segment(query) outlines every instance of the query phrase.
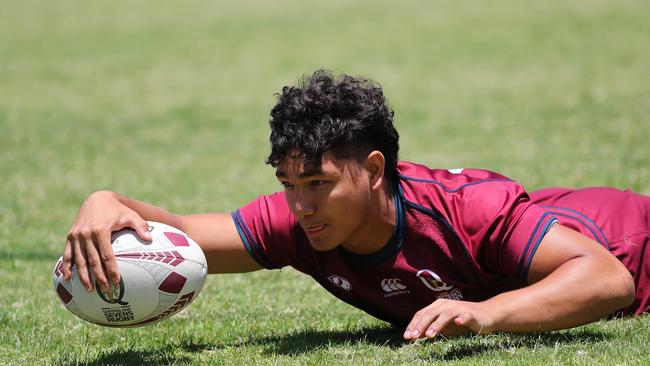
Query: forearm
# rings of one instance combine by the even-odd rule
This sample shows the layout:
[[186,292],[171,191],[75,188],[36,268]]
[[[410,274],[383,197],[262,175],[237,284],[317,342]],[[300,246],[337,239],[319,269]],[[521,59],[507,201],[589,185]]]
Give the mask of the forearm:
[[493,313],[495,318],[494,331],[513,332],[534,332],[569,328],[595,321],[629,304],[633,299],[634,285],[629,274],[620,268],[620,263],[608,266],[591,261],[585,257],[577,257],[565,263],[539,282],[524,288],[498,295],[484,302]]
[[183,230],[182,225],[182,221],[179,216],[171,213],[164,209],[114,192],[108,191],[95,192],[95,194],[110,194],[121,203],[137,213],[139,216],[148,221],[153,221],[163,223],[177,228]]
[[[260,265],[249,255],[241,239],[230,215],[225,213],[210,213],[179,216],[171,213],[162,208],[110,191],[98,191],[90,195],[82,206],[79,214],[69,233],[64,254],[65,273],[68,279],[73,258],[79,268],[86,266],[86,256],[100,285],[107,285],[104,273],[104,265],[109,276],[114,282],[119,280],[119,273],[110,240],[110,233],[128,227],[136,230],[138,236],[145,240],[152,240],[147,228],[146,220],[160,222],[180,229],[192,238],[203,250],[207,260],[210,273],[245,272],[260,269]],[[81,282],[89,289],[93,288],[86,275]],[[81,244],[85,250],[90,255],[84,255]]]
[[630,304],[634,298],[634,282],[629,272],[618,259],[593,240],[568,228],[556,225],[545,236],[540,244],[529,268],[527,279],[531,285],[515,290],[499,294],[485,301],[476,302],[439,299],[416,313],[404,333],[405,339],[416,339],[424,336],[433,337],[438,334],[457,335],[470,330],[476,333],[507,332],[535,332],[570,328],[597,320]]
[[203,214],[198,214],[179,216],[179,220],[182,220],[183,231],[195,240],[201,247],[208,261],[208,265],[209,273],[237,273],[254,271],[262,268],[251,256],[246,249],[241,239],[230,214],[226,213],[205,213]]

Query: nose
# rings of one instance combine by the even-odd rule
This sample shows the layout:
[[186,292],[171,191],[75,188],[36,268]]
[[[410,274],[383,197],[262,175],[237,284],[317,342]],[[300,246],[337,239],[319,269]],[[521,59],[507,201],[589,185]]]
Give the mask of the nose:
[[303,217],[307,217],[314,214],[316,210],[316,206],[314,201],[310,194],[303,189],[297,188],[292,193],[290,199],[290,206],[294,214],[298,218]]

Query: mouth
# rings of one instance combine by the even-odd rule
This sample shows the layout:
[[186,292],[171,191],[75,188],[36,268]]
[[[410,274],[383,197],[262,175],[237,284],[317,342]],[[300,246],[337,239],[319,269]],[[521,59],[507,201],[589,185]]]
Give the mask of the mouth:
[[326,224],[322,224],[318,225],[315,225],[303,226],[303,230],[309,235],[312,236],[317,234],[321,232],[326,226]]

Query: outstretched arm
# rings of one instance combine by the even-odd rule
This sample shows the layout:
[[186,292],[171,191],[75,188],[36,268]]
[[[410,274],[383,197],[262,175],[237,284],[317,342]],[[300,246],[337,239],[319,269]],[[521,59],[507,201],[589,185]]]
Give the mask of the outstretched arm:
[[529,286],[500,294],[483,302],[471,302],[447,300],[438,300],[415,314],[404,334],[405,339],[415,339],[423,337],[433,337],[439,334],[457,335],[471,331],[476,333],[507,332],[536,332],[569,328],[595,321],[630,304],[634,298],[635,285],[629,271],[607,250],[597,243],[583,235],[560,225],[555,225],[544,237],[533,259],[528,275]]
[[79,213],[68,234],[64,252],[62,269],[66,280],[70,280],[71,276],[70,268],[73,263],[77,266],[80,281],[89,292],[94,288],[90,279],[93,275],[100,287],[108,287],[108,281],[119,284],[120,276],[110,240],[110,236],[112,232],[129,227],[135,229],[138,236],[145,240],[151,240],[146,221],[157,221],[177,228],[183,231],[201,246],[206,256],[209,273],[228,273],[253,271],[262,268],[247,252],[229,214],[215,213],[181,216],[173,214],[159,207],[108,191],[99,191],[90,195],[82,205]]

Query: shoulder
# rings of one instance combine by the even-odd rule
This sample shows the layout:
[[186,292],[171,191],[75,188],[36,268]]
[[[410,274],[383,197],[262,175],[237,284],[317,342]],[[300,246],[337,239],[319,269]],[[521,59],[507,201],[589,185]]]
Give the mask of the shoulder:
[[406,196],[413,198],[417,198],[423,195],[431,194],[450,197],[463,195],[466,191],[479,192],[486,191],[499,190],[513,183],[516,184],[513,180],[505,176],[495,172],[483,169],[468,169],[464,168],[454,169],[432,169],[423,165],[402,161],[398,163],[398,173],[400,186]]
[[254,205],[273,206],[279,208],[283,208],[282,206],[288,209],[286,204],[285,193],[281,191],[282,192],[277,192],[269,194],[261,194],[256,198],[245,205],[245,206],[250,205]]
[[297,224],[287,205],[284,192],[267,195],[262,195],[232,213],[233,221],[245,247],[254,259],[264,267],[268,269],[280,268],[298,262],[297,244],[300,240],[304,240],[304,235],[297,235]]
[[402,162],[398,165],[400,190],[404,201],[407,206],[425,212],[434,212],[438,215],[445,218],[452,226],[458,225],[470,231],[478,230],[500,217],[516,218],[529,200],[528,195],[521,184],[503,175],[484,169],[431,169],[425,166],[406,162]]
[[290,227],[295,224],[295,220],[286,202],[285,196],[285,192],[277,192],[267,195],[261,195],[252,201],[235,211],[235,214],[251,221],[257,221],[260,226],[267,228],[271,226],[285,226]]

